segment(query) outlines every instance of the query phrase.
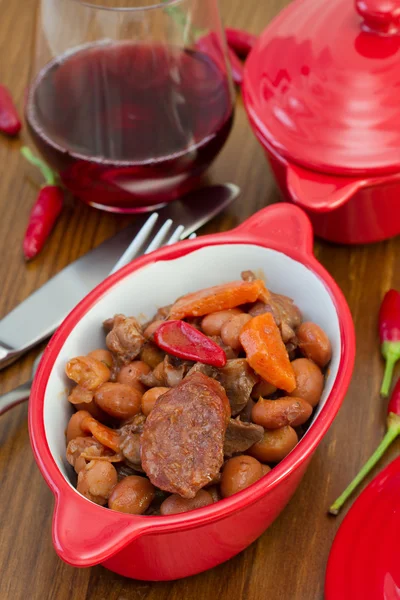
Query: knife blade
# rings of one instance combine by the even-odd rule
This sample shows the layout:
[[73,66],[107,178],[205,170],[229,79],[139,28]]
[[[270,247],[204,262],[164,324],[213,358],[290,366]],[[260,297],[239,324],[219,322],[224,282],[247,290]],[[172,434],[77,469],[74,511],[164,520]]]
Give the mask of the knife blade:
[[[148,214],[138,216],[134,223],[66,267],[16,307],[0,321],[0,369],[6,367],[35,345],[52,335],[71,310],[95,287],[108,276],[115,264],[148,218]],[[208,186],[190,193],[180,200],[157,211],[159,215],[158,222],[162,223],[168,218],[173,220],[176,225],[184,225],[184,230],[180,239],[186,238],[225,209],[239,195],[240,190],[236,185],[229,183],[221,185]]]

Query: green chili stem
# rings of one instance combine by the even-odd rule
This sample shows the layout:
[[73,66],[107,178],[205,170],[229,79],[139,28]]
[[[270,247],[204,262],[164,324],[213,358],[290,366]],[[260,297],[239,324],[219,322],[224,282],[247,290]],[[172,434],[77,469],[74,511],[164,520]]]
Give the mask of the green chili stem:
[[385,436],[374,453],[364,465],[356,476],[345,490],[331,506],[329,509],[329,513],[336,516],[339,512],[343,505],[357,487],[378,462],[387,449],[400,433],[400,428],[399,419],[397,418],[395,422],[391,422],[385,435]]
[[25,146],[21,148],[21,154],[32,164],[39,168],[45,179],[46,185],[53,186],[57,185],[57,176],[53,170],[42,160],[35,156],[29,148]]

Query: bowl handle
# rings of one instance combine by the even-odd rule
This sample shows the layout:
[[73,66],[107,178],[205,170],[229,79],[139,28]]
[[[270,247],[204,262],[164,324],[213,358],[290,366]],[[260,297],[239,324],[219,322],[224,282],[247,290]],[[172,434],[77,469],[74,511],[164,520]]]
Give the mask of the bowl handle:
[[57,495],[53,519],[53,541],[57,554],[68,564],[78,567],[88,567],[100,564],[115,554],[129,543],[143,534],[144,527],[139,518],[109,510],[94,504],[80,495],[75,490],[67,489]]
[[344,205],[358,191],[369,183],[367,180],[359,178],[344,177],[315,172],[304,169],[296,165],[290,164],[287,167],[286,180],[289,193],[294,202],[306,210],[310,210],[316,212],[327,212],[338,208]]
[[302,254],[312,255],[313,251],[313,232],[310,220],[303,210],[290,203],[285,203],[281,202],[267,207],[259,211],[230,233],[242,239],[244,234],[248,239],[243,241],[255,242],[262,246],[269,247],[285,252],[290,249],[301,253]]

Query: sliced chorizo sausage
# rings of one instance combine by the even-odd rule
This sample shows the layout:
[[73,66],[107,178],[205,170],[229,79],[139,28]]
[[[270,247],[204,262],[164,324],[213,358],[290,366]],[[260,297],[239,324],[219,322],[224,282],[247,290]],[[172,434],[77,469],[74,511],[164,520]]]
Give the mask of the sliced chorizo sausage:
[[142,467],[152,483],[159,488],[185,498],[194,498],[199,490],[214,479],[223,464],[223,452],[225,432],[230,415],[229,401],[223,388],[219,383],[203,374],[198,372],[186,378],[177,386],[161,396],[147,418],[141,440],[141,453]]

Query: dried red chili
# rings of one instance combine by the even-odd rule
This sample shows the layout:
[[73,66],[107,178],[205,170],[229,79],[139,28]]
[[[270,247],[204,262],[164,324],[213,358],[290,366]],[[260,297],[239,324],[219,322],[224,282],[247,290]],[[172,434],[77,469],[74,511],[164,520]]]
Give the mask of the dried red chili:
[[4,85],[0,85],[0,131],[8,135],[13,136],[17,135],[21,128],[21,122],[11,95],[8,89]]
[[45,185],[41,189],[31,212],[23,243],[23,249],[26,260],[32,259],[40,252],[49,236],[62,209],[63,205],[63,191],[61,187],[57,185],[57,178],[54,172],[41,160],[34,156],[32,152],[25,146],[20,151],[26,159],[40,169],[46,181]]
[[240,29],[232,28],[227,27],[225,30],[228,45],[238,56],[242,58],[246,58],[254,46],[257,39],[255,35]]
[[161,324],[154,334],[154,341],[161,349],[174,356],[187,360],[199,362],[217,367],[224,367],[227,361],[226,355],[222,348],[211,339],[189,324],[180,320],[170,320]]
[[381,390],[381,395],[387,397],[389,393],[390,387],[392,380],[394,367],[396,363],[400,358],[400,293],[392,288],[385,295],[381,305],[379,316],[379,331],[381,343],[381,350],[386,362],[385,372]]
[[388,405],[387,428],[386,434],[378,447],[353,480],[345,490],[331,506],[329,512],[334,515],[337,515],[345,502],[356,488],[377,463],[390,445],[400,434],[400,379],[399,379],[392,393],[390,401]]

